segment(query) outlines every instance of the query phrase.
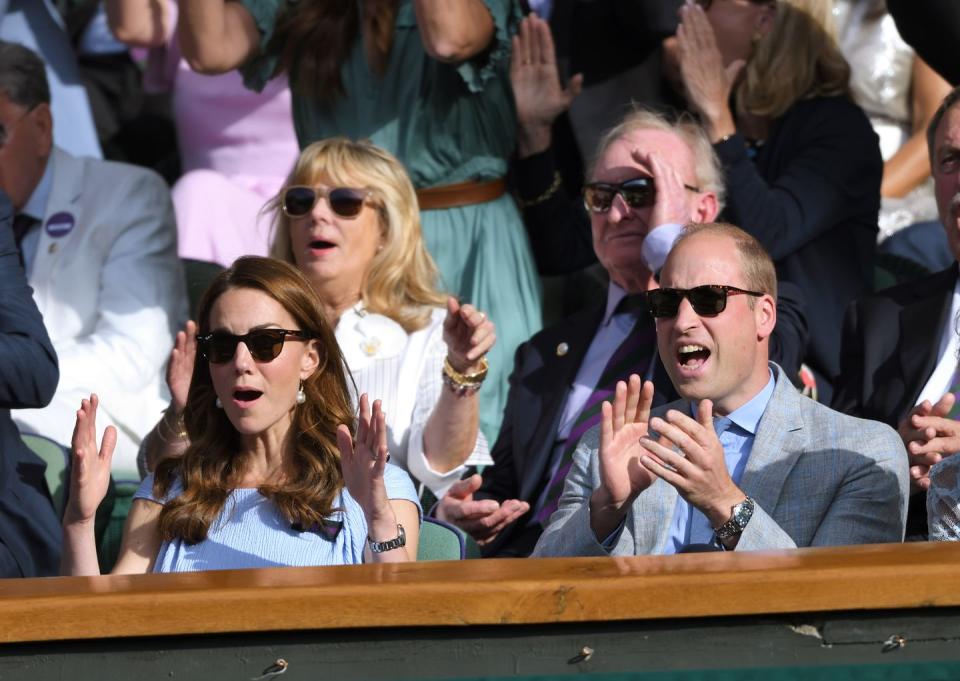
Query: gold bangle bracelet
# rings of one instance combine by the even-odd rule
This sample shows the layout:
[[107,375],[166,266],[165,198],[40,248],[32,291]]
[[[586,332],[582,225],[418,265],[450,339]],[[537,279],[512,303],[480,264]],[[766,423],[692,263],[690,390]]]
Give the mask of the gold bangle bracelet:
[[443,373],[459,386],[479,386],[484,380],[488,372],[489,364],[485,356],[480,361],[481,369],[473,373],[465,374],[458,371],[450,364],[449,359],[445,356],[443,367]]

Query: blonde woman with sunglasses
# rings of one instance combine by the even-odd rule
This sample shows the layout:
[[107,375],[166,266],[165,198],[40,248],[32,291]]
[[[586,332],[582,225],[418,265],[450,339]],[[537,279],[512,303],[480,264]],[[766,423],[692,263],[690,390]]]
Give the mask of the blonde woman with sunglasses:
[[[438,498],[464,473],[466,465],[490,464],[487,442],[479,428],[479,392],[488,368],[485,356],[496,340],[494,325],[483,312],[437,291],[437,270],[422,240],[415,190],[402,166],[391,154],[369,142],[334,138],[309,145],[301,154],[283,189],[269,207],[274,214],[273,256],[299,267],[319,296],[326,320],[336,329],[336,337],[359,394],[364,392],[383,400],[386,416],[388,446],[392,462],[402,467]],[[180,337],[172,358],[169,380],[174,406],[158,425],[152,440],[151,462],[181,450],[186,445],[175,419],[189,382],[192,348],[190,329]]]

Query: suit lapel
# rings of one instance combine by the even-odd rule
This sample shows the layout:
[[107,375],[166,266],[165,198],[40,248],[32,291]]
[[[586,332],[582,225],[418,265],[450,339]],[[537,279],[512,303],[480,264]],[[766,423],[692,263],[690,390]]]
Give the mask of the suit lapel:
[[542,396],[540,412],[529,410],[524,416],[535,419],[537,423],[529,442],[538,446],[529,455],[515,458],[524,461],[520,473],[522,499],[528,499],[541,483],[543,472],[555,443],[559,419],[569,391],[605,311],[605,300],[603,305],[579,315],[575,315],[561,322],[552,334],[542,340],[543,365],[536,376],[531,376],[531,393]]
[[[44,283],[50,273],[56,271],[57,263],[65,249],[78,231],[82,229],[79,211],[82,188],[82,162],[54,147],[50,160],[53,165],[53,176],[51,189],[41,227],[41,231],[34,260],[31,266],[30,285],[41,295],[40,291],[45,291]],[[51,218],[69,216],[73,221],[73,225],[69,232],[59,237],[52,236],[50,228]]]
[[809,398],[801,397],[777,367],[775,389],[760,421],[751,452],[740,485],[743,492],[754,499],[761,508],[771,514],[776,507],[786,479],[804,449],[808,438],[800,412],[800,400]]
[[910,392],[904,390],[896,413],[903,414],[912,407],[937,363],[941,331],[946,323],[951,308],[953,288],[957,277],[957,265],[940,273],[936,279],[928,282],[927,292],[914,303],[904,307],[901,312],[899,334],[900,342],[899,359],[904,385],[910,387]]

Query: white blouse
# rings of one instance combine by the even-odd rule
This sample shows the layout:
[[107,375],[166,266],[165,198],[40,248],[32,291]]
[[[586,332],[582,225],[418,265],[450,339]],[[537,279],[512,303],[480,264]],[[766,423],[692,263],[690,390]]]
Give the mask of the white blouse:
[[429,417],[443,390],[442,368],[447,349],[442,337],[446,311],[441,308],[433,308],[429,323],[424,328],[409,334],[396,322],[385,316],[367,311],[359,304],[342,315],[336,328],[335,335],[357,388],[358,394],[367,393],[371,400],[381,399],[385,413],[388,432],[388,446],[392,463],[403,468],[440,498],[451,484],[460,478],[468,465],[492,465],[487,441],[479,428],[475,445],[466,463],[446,473],[439,473],[431,467],[423,452],[423,432]]

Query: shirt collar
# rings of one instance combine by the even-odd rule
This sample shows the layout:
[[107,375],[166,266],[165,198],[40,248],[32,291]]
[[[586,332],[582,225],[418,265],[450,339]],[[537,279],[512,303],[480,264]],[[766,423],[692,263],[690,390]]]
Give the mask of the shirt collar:
[[52,187],[53,161],[51,156],[47,161],[45,170],[39,182],[27,202],[19,213],[35,218],[39,221],[43,220],[46,214],[47,206]]
[[602,321],[602,325],[605,326],[609,324],[613,318],[615,309],[622,299],[626,297],[627,293],[624,289],[612,281],[610,281],[608,287],[608,292],[606,308]]
[[[771,369],[768,381],[764,388],[746,403],[729,414],[727,418],[734,424],[751,435],[755,435],[761,418],[772,396],[775,386],[775,380]],[[696,419],[696,404],[691,410]]]
[[775,381],[771,370],[768,381],[764,388],[749,401],[727,416],[735,424],[752,435],[756,434],[759,422],[774,391]]

